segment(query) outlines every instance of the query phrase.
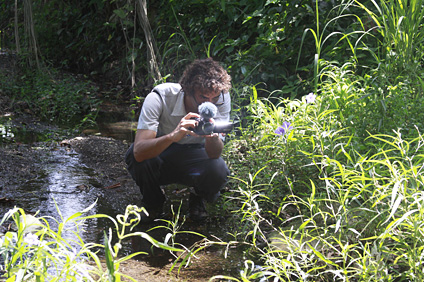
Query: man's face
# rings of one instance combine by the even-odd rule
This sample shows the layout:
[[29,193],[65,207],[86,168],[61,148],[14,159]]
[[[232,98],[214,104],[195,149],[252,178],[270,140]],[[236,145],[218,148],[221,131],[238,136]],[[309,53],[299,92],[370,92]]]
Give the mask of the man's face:
[[219,92],[215,92],[211,91],[207,92],[201,91],[196,91],[194,95],[193,94],[193,98],[196,104],[199,105],[205,102],[210,102],[214,104],[217,104],[221,96],[221,93]]

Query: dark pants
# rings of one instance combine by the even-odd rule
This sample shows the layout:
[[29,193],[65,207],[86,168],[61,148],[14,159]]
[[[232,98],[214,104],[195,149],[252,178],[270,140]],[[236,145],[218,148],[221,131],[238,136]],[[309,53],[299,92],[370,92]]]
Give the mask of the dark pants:
[[125,157],[129,172],[139,187],[143,197],[143,204],[148,208],[162,207],[165,197],[160,189],[160,185],[176,183],[194,187],[196,194],[209,202],[215,201],[218,197],[220,191],[227,182],[229,171],[226,164],[222,158],[214,159],[209,159],[202,144],[182,145],[174,143],[157,157],[140,162],[135,161],[133,150],[133,144],[128,150]]

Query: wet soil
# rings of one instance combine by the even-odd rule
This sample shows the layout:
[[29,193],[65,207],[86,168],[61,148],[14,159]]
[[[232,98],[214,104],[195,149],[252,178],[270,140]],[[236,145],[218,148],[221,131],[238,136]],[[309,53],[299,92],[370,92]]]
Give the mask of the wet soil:
[[[115,216],[124,212],[127,205],[140,205],[141,195],[138,188],[128,173],[123,159],[130,142],[102,136],[82,135],[61,137],[51,125],[42,123],[32,116],[13,112],[12,101],[0,94],[0,116],[15,127],[22,127],[34,133],[40,132],[45,135],[46,130],[56,132],[53,139],[46,141],[40,141],[36,138],[24,141],[3,139],[0,145],[0,207],[1,213],[14,206],[22,207],[27,213],[34,214],[38,209],[42,214],[49,215],[53,212],[50,207],[45,207],[51,192],[43,190],[39,184],[44,181],[46,169],[51,163],[58,162],[57,157],[61,158],[77,156],[83,169],[91,176],[69,189],[69,197],[77,193],[81,197],[86,197],[86,207],[91,204],[92,197],[96,197],[100,204],[96,212]],[[225,247],[209,247],[199,252],[188,267],[183,267],[178,274],[178,264],[173,271],[169,273],[175,259],[169,252],[151,248],[149,244],[140,239],[136,239],[129,242],[124,246],[123,255],[136,251],[146,251],[148,254],[123,262],[120,267],[120,272],[132,277],[137,281],[208,281],[213,275],[226,275],[233,274],[238,265],[238,255],[233,253],[233,265],[228,265],[231,260],[224,258]],[[211,218],[202,224],[187,221],[181,229],[200,233],[210,238],[220,237],[226,232],[222,228],[228,220],[218,212],[211,212]],[[173,217],[169,206],[177,206],[182,202],[182,214],[186,212],[186,201],[188,190],[183,187],[171,186],[165,190],[168,197],[168,206],[166,221]],[[203,238],[192,235],[178,235],[180,242],[188,247]],[[94,240],[101,240],[103,230],[99,230],[101,226],[97,226],[91,231],[89,226],[86,231],[93,234],[87,238]],[[149,232],[156,240],[161,240],[166,232],[157,230]],[[0,74],[5,72],[5,62],[4,57],[0,56]],[[139,227],[145,231],[164,222]]]

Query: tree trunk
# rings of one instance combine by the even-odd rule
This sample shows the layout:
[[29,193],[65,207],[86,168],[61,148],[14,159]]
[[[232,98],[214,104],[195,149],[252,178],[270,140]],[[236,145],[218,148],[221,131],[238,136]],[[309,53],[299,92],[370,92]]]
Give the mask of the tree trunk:
[[14,27],[15,39],[16,51],[18,55],[21,51],[20,46],[19,32],[18,23],[19,23],[18,18],[18,0],[15,0],[15,12]]
[[139,6],[138,12],[140,25],[142,26],[145,36],[148,49],[147,54],[149,65],[149,73],[152,78],[157,81],[162,79],[157,61],[157,57],[156,54],[158,53],[156,44],[153,37],[152,32],[149,21],[147,15],[147,7],[146,0],[138,0]]
[[[33,59],[35,59],[36,65],[38,69],[40,69],[39,52],[36,36],[34,26],[32,8],[32,4],[30,0],[25,0],[23,1],[24,7],[24,25],[25,33],[27,37],[28,49],[29,54],[33,55]],[[33,62],[31,59],[29,62],[31,66]]]

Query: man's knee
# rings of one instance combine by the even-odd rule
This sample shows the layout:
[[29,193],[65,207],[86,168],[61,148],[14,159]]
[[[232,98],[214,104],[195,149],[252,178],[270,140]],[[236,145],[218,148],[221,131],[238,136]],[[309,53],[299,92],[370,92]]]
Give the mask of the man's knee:
[[225,162],[222,158],[217,158],[219,159],[211,159],[208,164],[206,169],[206,173],[210,176],[209,177],[214,179],[218,182],[226,182],[229,174],[229,171],[227,166]]
[[209,202],[214,202],[218,197],[222,188],[224,187],[228,180],[229,171],[227,166],[223,159],[219,158],[220,159],[211,159],[206,166],[205,170],[205,174],[202,183],[197,187],[195,187],[196,192],[206,200]]

